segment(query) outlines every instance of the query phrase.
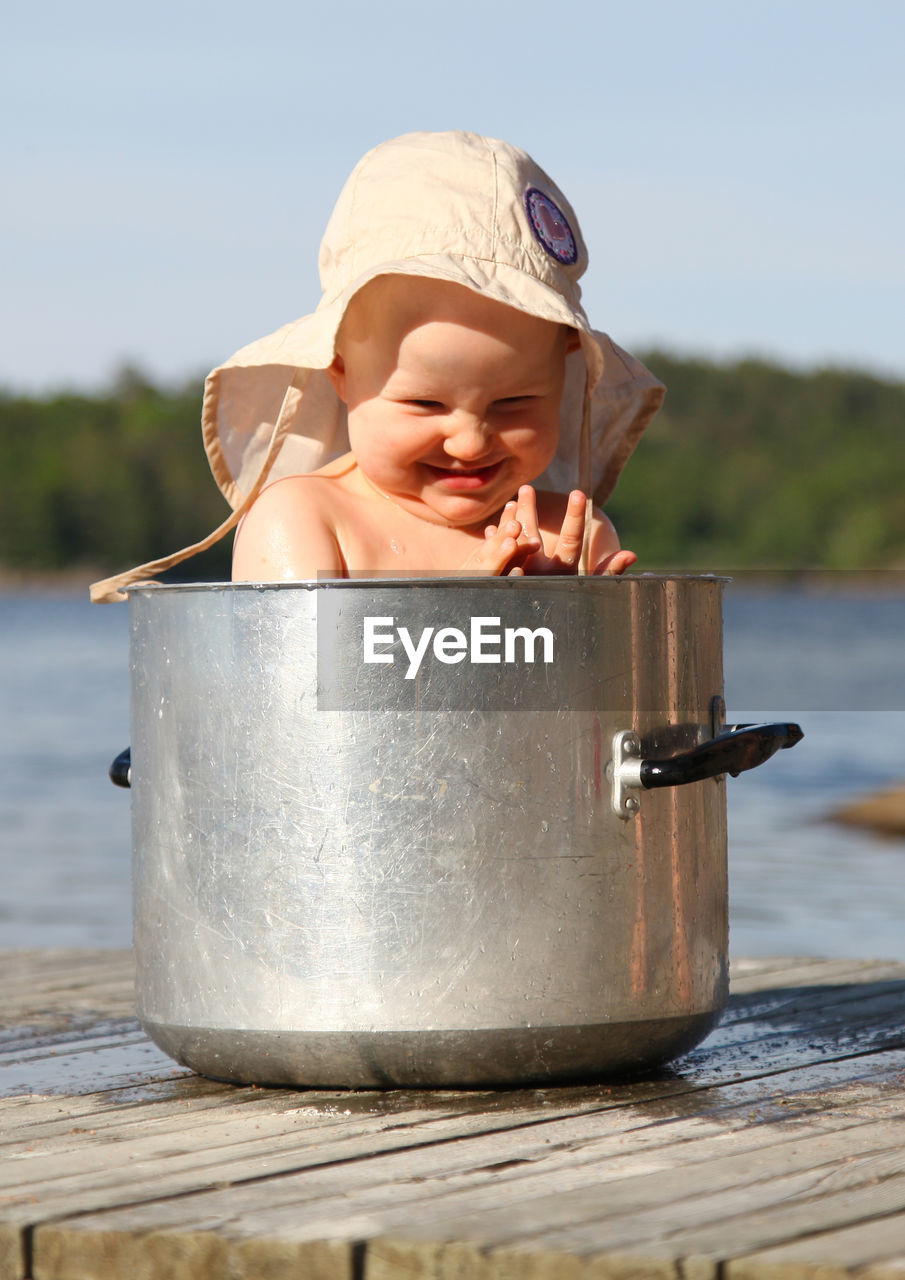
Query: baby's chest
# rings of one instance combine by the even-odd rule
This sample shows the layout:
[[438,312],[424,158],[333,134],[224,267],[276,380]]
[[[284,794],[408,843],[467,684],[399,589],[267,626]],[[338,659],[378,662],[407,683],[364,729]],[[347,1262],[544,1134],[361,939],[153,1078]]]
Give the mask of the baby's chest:
[[362,571],[431,575],[458,570],[480,544],[481,538],[466,531],[419,522],[420,527],[415,527],[412,522],[376,521],[368,530],[357,527],[344,532],[342,549],[345,562],[351,572]]

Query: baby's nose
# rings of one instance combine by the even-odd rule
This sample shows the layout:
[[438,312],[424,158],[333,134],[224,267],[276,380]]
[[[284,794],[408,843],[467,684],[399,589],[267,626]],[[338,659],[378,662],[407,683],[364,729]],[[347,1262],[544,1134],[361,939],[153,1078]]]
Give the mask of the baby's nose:
[[462,414],[454,417],[444,443],[445,452],[450,456],[460,461],[471,461],[483,457],[489,450],[492,433],[484,420],[476,415]]

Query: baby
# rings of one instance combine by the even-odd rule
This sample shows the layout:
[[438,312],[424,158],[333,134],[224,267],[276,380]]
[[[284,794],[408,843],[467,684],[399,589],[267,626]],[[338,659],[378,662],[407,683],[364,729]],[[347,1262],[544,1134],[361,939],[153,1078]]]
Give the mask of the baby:
[[94,586],[93,599],[118,599],[120,588],[178,562],[239,524],[233,554],[233,579],[263,582],[371,575],[623,573],[636,559],[589,496],[605,501],[641,433],[663,400],[663,387],[640,363],[592,328],[580,303],[579,281],[588,258],[574,213],[561,192],[525,152],[500,141],[462,132],[409,134],[374,148],[353,170],[330,219],[318,259],[324,293],[317,311],[246,347],[208,377],[201,424],[212,471],[234,510],[222,527],[194,547]]
[[[372,279],[351,300],[339,332],[336,355],[327,375],[347,410],[350,452],[310,475],[288,477],[265,488],[241,524],[234,547],[233,578],[258,581],[315,578],[320,572],[345,577],[359,570],[437,574],[458,570],[488,574],[567,573],[576,571],[584,537],[586,497],[579,489],[568,496],[534,491],[530,483],[544,472],[556,454],[567,352],[579,346],[573,329],[516,310],[449,281],[389,274]],[[601,512],[593,513],[589,549],[595,572],[622,573],[637,557],[620,549],[613,526]]]

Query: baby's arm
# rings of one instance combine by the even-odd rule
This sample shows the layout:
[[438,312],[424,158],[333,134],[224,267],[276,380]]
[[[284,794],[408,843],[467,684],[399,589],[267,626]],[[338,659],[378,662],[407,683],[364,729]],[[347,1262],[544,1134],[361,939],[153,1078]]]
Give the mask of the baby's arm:
[[301,476],[277,481],[264,489],[240,523],[234,543],[232,573],[233,581],[292,581],[317,579],[318,573],[346,577],[346,570],[335,534],[320,510],[316,480]]

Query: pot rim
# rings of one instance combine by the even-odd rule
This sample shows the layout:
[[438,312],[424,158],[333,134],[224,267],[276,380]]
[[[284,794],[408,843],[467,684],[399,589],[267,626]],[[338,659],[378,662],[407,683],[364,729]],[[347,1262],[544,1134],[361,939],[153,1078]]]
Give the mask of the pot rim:
[[363,589],[375,587],[460,589],[464,586],[484,590],[539,591],[614,590],[627,585],[673,583],[729,584],[734,580],[727,575],[690,573],[649,573],[615,576],[555,576],[489,577],[483,574],[468,575],[430,576],[413,574],[408,576],[385,576],[376,573],[352,578],[325,577],[317,580],[282,582],[225,581],[164,583],[153,581],[135,583],[123,589],[129,594],[162,593],[263,592]]

